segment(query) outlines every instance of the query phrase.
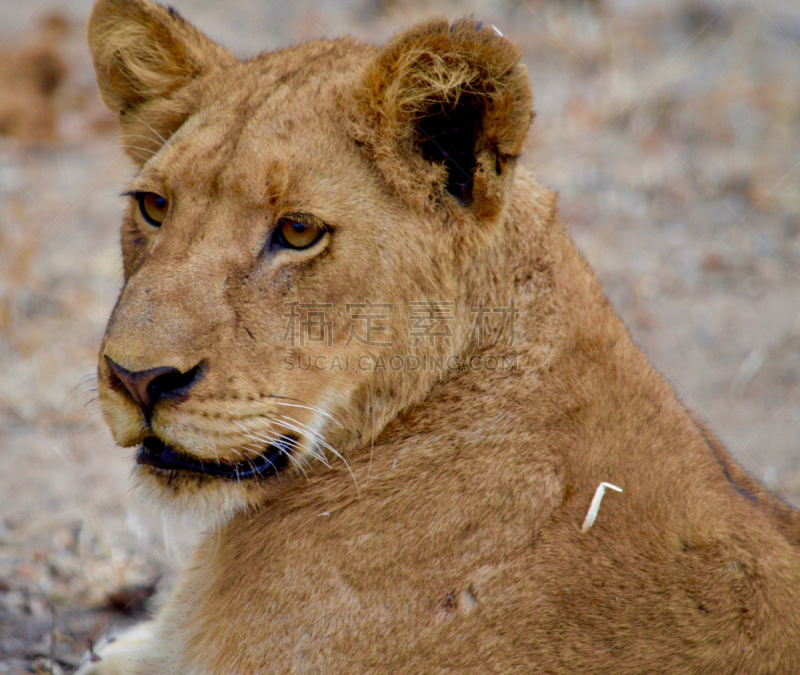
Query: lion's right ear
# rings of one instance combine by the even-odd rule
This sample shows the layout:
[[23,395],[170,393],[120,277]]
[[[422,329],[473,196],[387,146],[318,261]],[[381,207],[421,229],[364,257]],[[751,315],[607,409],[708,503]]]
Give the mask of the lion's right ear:
[[109,109],[119,114],[125,143],[129,153],[135,161],[142,163],[160,148],[165,140],[192,114],[197,103],[187,92],[187,86],[212,69],[234,65],[237,61],[232,54],[212,41],[173,11],[143,0],[99,0],[95,5],[88,23],[88,40],[102,98]]
[[519,48],[493,28],[467,18],[451,24],[443,20],[428,21],[398,35],[366,65],[361,82],[355,87],[352,135],[398,194],[422,210],[433,208],[451,222],[473,223],[479,226],[458,228],[468,237],[493,231],[507,206],[514,163],[521,150],[532,119],[532,96]]

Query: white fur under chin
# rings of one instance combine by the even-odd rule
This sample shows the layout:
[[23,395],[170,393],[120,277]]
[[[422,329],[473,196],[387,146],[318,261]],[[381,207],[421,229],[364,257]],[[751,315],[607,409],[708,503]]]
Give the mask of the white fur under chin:
[[185,540],[187,531],[198,537],[205,533],[217,531],[230,521],[236,514],[247,509],[248,504],[236,482],[223,479],[210,486],[208,490],[188,491],[176,494],[170,492],[150,479],[135,478],[136,492],[139,500],[150,505],[156,505],[167,530],[173,530],[180,533],[180,537],[174,537],[175,541]]
[[[149,476],[136,475],[138,470],[134,470],[135,493],[145,510],[152,511],[156,509],[161,519],[165,549],[170,558],[179,564],[185,557],[186,551],[191,550],[205,538],[218,532],[238,514],[248,510],[252,505],[243,492],[239,483],[233,480],[221,479],[208,484],[208,489],[191,489],[175,492]],[[294,459],[295,470],[301,472],[304,462],[321,461],[327,465],[326,454],[347,464],[346,460],[333,448],[325,442],[324,429],[332,422],[341,426],[329,412],[333,398],[329,393],[323,396],[322,405],[313,407],[314,415],[308,426],[297,422],[291,428],[301,437],[296,447],[299,456]],[[349,391],[341,398],[349,399]]]

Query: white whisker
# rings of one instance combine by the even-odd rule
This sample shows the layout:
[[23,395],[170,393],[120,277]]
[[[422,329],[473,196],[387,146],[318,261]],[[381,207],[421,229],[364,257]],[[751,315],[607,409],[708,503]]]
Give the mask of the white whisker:
[[[246,432],[246,436],[260,445],[266,444],[270,446],[275,446],[280,442],[281,438],[270,434],[255,432]],[[291,452],[281,449],[281,450],[303,473],[308,480],[308,476],[302,464],[296,456]],[[252,450],[259,456],[268,459],[264,453],[253,447]],[[250,448],[249,444],[246,449]]]
[[153,127],[138,116],[128,111],[127,114],[129,115],[143,124],[155,134],[163,143],[166,147],[168,144],[168,140],[166,139],[156,130]]
[[341,428],[344,428],[342,424],[331,415],[328,413],[316,407],[312,406],[288,403],[284,401],[280,400],[273,400],[272,402],[276,403],[276,404],[305,409],[318,413],[326,417],[335,423]]
[[[309,436],[312,442],[328,449],[333,450],[324,440],[321,436],[305,425],[292,418],[281,416],[281,418],[273,420],[276,424],[279,424],[301,435],[305,435]],[[307,448],[308,453],[330,468],[330,464],[326,460],[323,455],[318,454],[312,446]]]
[[138,151],[151,153],[150,154],[151,157],[157,154],[157,152],[149,148],[145,148],[140,146],[136,146],[124,144],[120,146],[124,149]]
[[[349,464],[342,454],[331,445],[324,441],[324,437],[318,432],[317,432],[307,427],[316,441],[316,442],[329,451],[344,463],[354,482],[359,500],[361,499],[361,494],[360,487],[353,471]],[[327,417],[337,423],[342,428],[344,428],[335,418],[324,411],[316,408],[317,412]]]

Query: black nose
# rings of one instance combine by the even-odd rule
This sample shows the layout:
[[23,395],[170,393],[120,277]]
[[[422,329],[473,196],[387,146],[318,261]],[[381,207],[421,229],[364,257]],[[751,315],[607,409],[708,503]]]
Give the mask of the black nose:
[[[118,381],[141,408],[146,421],[149,424],[155,404],[163,398],[174,398],[184,395],[202,378],[204,371],[204,366],[202,362],[187,372],[183,373],[173,367],[160,367],[142,371],[133,372],[124,368],[106,356],[106,360],[112,372],[112,377]],[[112,382],[112,387],[117,383]]]

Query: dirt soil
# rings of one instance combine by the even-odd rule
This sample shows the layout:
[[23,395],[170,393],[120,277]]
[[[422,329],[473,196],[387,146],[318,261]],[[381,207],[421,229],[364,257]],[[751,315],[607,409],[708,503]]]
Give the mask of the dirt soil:
[[[424,2],[420,0],[350,0],[281,2],[172,0],[179,11],[241,57],[323,35],[383,41],[397,29],[436,14],[453,18],[469,14],[494,25],[521,45],[534,89],[537,114],[524,161],[561,197],[561,214],[638,342],[687,403],[719,434],[740,464],[787,501],[800,505],[800,7],[795,0],[499,0]],[[114,120],[100,103],[83,34],[91,0],[0,3],[0,627],[0,673],[71,672],[85,657],[86,642],[145,615],[153,588],[168,586],[186,543],[163,537],[160,519],[129,490],[130,451],[116,448],[100,419],[93,396],[95,360],[105,322],[122,282],[117,230],[124,201],[119,196],[134,170],[117,145]]]

